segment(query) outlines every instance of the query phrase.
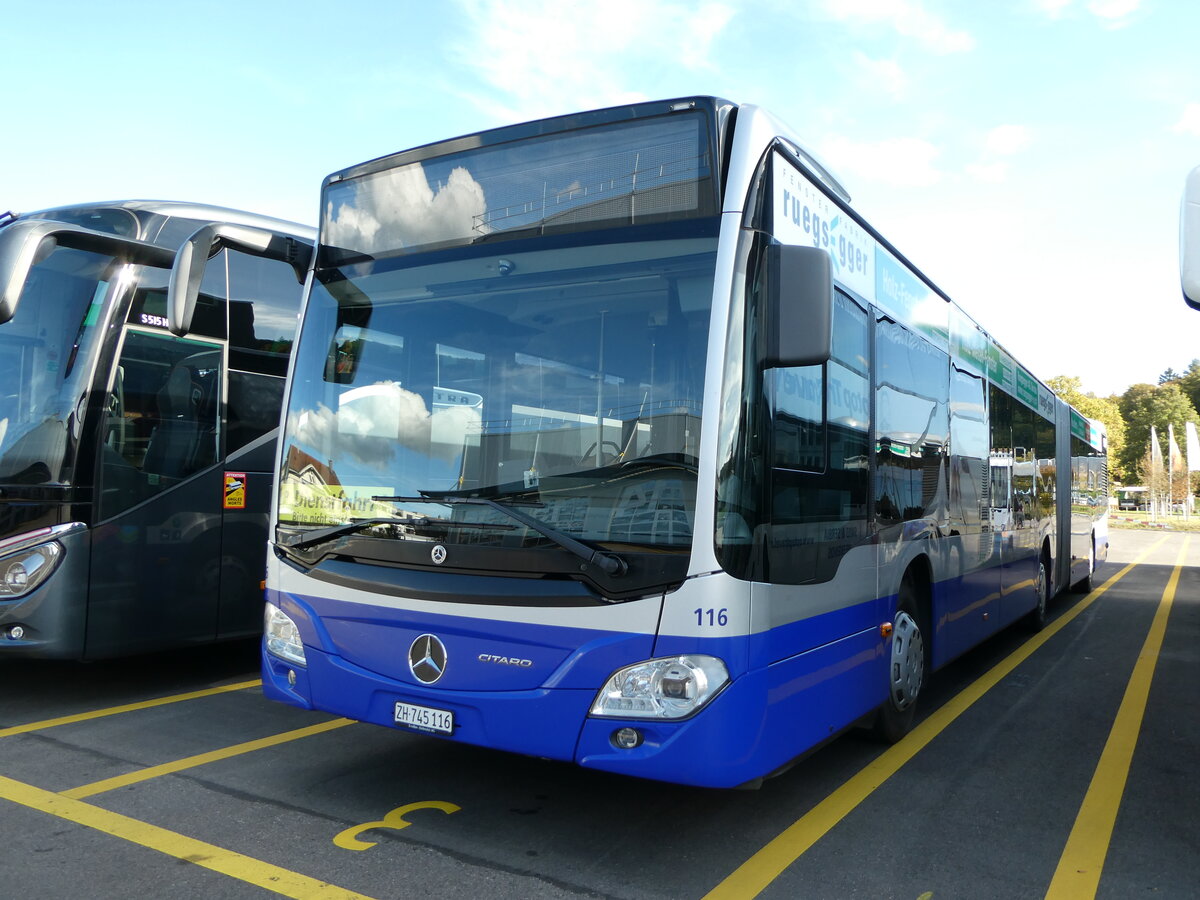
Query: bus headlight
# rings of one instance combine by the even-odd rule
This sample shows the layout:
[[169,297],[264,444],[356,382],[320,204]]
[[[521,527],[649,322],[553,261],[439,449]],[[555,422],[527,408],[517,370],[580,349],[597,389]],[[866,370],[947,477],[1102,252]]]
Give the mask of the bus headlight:
[[708,655],[686,655],[645,661],[618,670],[601,689],[591,707],[590,714],[594,716],[630,718],[680,719],[692,715],[713,698],[729,681],[728,671],[722,660]]
[[58,565],[65,551],[58,542],[50,542],[0,558],[0,601],[18,598],[32,591],[45,581]]
[[265,605],[264,622],[264,629],[266,648],[274,655],[301,666],[306,665],[305,651],[297,628],[293,620],[278,607],[268,601]]

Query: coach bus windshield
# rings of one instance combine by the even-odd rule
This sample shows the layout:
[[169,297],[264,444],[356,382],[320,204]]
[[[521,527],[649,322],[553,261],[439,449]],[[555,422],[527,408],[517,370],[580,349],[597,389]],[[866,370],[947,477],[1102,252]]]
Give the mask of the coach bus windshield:
[[0,326],[0,483],[17,484],[71,483],[75,452],[86,393],[100,336],[97,324],[108,291],[113,261],[109,256],[60,247],[30,271],[14,318]]
[[390,523],[372,536],[522,548],[551,546],[541,531],[495,507],[502,503],[552,530],[590,544],[679,551],[690,548],[706,352],[716,246],[716,221],[706,131],[687,115],[564,134],[415,163],[327,188],[320,262],[305,315],[286,420],[278,518],[284,531],[377,519]]

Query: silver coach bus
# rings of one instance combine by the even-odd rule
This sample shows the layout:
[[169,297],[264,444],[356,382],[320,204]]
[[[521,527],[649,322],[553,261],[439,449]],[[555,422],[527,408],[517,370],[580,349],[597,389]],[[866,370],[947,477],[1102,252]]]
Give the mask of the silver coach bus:
[[[94,659],[251,634],[260,630],[266,528],[279,412],[305,270],[315,232],[304,226],[228,209],[177,202],[126,201],[56,208],[0,218],[0,657]],[[213,252],[186,339],[170,333],[166,300],[169,275],[179,247],[199,233]]]

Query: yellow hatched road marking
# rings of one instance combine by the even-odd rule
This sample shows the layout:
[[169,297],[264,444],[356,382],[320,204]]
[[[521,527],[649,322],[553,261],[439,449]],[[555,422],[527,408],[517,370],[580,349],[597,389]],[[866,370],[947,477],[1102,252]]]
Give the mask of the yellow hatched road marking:
[[1127,686],[1113,726],[1046,895],[1047,900],[1078,900],[1095,897],[1141,728],[1153,677],[1190,540],[1189,535],[1184,542]]
[[354,724],[354,720],[342,718],[239,744],[155,766],[147,767],[128,774],[107,779],[60,792],[60,796],[75,799],[81,799],[121,787],[266,748],[330,731],[347,725]]
[[885,751],[747,860],[706,895],[704,900],[747,900],[758,895],[797,859],[867,798],[972,705],[1145,559],[1168,539],[1164,536],[1144,552],[981,677],[927,717],[902,740]]
[[297,900],[371,900],[364,895],[138,820],[0,776],[0,799],[4,799],[148,848],[173,857]]
[[116,715],[229,692],[233,692],[261,686],[261,680],[248,681],[140,702],[15,726],[0,729],[0,738]]

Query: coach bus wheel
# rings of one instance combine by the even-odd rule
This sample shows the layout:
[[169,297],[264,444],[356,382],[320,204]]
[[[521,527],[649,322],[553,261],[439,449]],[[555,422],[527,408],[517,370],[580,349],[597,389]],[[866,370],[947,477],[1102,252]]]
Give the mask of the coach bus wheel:
[[912,583],[906,578],[900,589],[896,613],[894,617],[888,672],[888,697],[878,710],[875,726],[876,734],[885,742],[894,743],[900,740],[911,728],[915,713],[915,707],[925,676],[925,646],[919,623],[916,597]]
[[1027,630],[1033,632],[1041,631],[1045,627],[1047,620],[1047,610],[1050,588],[1048,569],[1045,554],[1039,560],[1039,567],[1035,583],[1035,589],[1037,593],[1037,603],[1033,610],[1026,615],[1024,622]]

